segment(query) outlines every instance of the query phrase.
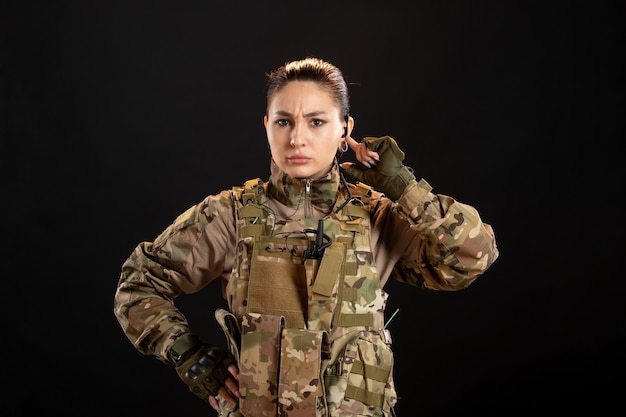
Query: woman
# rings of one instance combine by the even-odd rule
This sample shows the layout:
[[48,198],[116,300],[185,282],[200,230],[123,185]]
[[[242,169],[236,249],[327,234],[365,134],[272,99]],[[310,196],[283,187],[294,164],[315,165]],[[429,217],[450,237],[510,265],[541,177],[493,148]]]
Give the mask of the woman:
[[[355,141],[351,136],[355,121],[349,114],[348,88],[341,71],[329,62],[311,57],[287,63],[268,75],[266,115],[263,120],[271,153],[269,181],[258,178],[208,197],[181,215],[152,242],[141,242],[123,265],[115,299],[114,312],[130,342],[142,353],[174,365],[180,377],[196,395],[225,416],[390,416],[397,401],[393,377],[393,358],[390,335],[385,325],[385,307],[388,295],[382,288],[390,277],[416,287],[438,290],[461,290],[486,271],[499,255],[491,226],[481,221],[478,211],[447,196],[434,194],[425,179],[416,180],[412,169],[402,164],[405,155],[390,136]],[[223,278],[223,294],[230,310],[217,309],[216,317],[230,341],[228,350],[203,342],[192,332],[184,315],[174,306],[175,297],[199,291],[216,278]],[[351,148],[360,164],[337,162]],[[342,170],[357,181],[348,184]]]

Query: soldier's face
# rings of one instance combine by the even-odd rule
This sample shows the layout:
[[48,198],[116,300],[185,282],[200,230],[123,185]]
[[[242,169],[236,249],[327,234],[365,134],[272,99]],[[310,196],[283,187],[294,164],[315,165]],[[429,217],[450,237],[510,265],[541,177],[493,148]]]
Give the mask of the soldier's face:
[[277,165],[285,172],[297,178],[317,178],[326,174],[330,169],[342,138],[345,124],[341,119],[339,107],[333,100],[329,92],[318,86],[315,82],[303,81],[291,81],[276,92],[274,96],[269,103],[267,114],[263,119],[272,156]]

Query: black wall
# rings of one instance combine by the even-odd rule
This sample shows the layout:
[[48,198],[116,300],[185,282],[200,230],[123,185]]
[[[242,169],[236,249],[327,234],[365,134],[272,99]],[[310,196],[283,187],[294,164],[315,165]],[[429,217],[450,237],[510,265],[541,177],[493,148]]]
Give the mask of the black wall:
[[[467,290],[455,293],[428,292],[389,283],[390,311],[400,310],[390,325],[397,359],[398,416],[526,415],[547,409],[598,412],[618,404],[612,392],[622,379],[624,330],[622,294],[623,223],[618,205],[623,175],[617,146],[623,133],[623,94],[617,21],[623,13],[617,2],[420,1],[376,2],[351,1],[215,3],[207,1],[5,2],[0,16],[1,160],[4,243],[3,408],[8,415],[115,413],[119,415],[214,415],[212,410],[186,390],[172,368],[134,351],[113,315],[113,296],[122,263],[139,241],[152,239],[186,208],[213,193],[270,171],[263,124],[265,73],[292,59],[316,54],[340,66],[351,85],[354,137],[392,135],[406,152],[406,163],[433,185],[435,191],[474,205],[495,230],[502,257]],[[217,284],[179,301],[196,331],[215,343],[224,343],[213,321],[213,309],[222,304]]]

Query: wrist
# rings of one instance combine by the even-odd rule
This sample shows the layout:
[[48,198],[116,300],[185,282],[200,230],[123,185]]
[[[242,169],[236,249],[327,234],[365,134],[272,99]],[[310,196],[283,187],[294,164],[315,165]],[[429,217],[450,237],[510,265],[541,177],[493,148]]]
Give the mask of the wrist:
[[170,361],[177,366],[181,364],[199,348],[203,344],[193,333],[186,333],[177,338],[167,352],[167,356]]
[[383,190],[390,199],[397,202],[400,198],[406,191],[409,186],[416,181],[412,168],[405,166],[403,166],[394,176],[390,178],[386,184],[384,185]]
[[398,201],[398,209],[412,224],[421,214],[421,209],[424,205],[424,201],[432,190],[432,186],[423,178],[418,181],[413,181],[408,185]]

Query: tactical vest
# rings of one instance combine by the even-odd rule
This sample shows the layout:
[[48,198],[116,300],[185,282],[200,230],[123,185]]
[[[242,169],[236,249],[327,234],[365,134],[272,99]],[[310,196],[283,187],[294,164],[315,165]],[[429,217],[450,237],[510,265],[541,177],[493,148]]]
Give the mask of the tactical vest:
[[380,195],[364,184],[349,185],[353,198],[344,204],[320,221],[310,219],[282,221],[263,205],[267,185],[257,178],[231,190],[237,222],[237,254],[233,270],[225,291],[231,313],[220,308],[215,314],[227,336],[231,352],[238,358],[240,398],[239,409],[233,415],[273,417],[277,416],[306,417],[388,416],[397,400],[393,379],[393,357],[389,332],[384,327],[384,311],[388,295],[381,287],[370,244],[369,205],[377,202]]

